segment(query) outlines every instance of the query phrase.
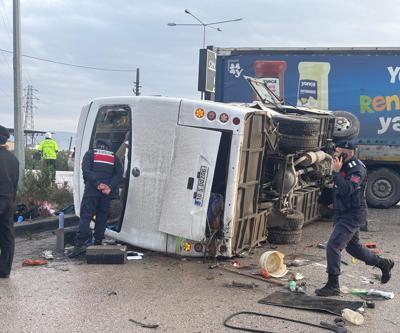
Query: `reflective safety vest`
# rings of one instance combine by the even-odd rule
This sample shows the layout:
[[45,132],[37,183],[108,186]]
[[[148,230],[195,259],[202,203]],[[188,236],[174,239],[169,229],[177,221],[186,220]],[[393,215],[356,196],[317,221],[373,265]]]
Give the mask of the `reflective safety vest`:
[[37,150],[41,152],[42,154],[43,159],[48,160],[54,160],[57,158],[58,146],[56,141],[52,139],[46,139],[42,141],[41,141],[39,145],[37,146]]

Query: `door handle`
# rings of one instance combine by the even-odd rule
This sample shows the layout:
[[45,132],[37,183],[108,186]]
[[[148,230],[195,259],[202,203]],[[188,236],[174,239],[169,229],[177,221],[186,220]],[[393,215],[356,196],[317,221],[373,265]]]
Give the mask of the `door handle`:
[[139,177],[140,175],[140,169],[137,167],[133,167],[132,170],[132,176],[135,177]]

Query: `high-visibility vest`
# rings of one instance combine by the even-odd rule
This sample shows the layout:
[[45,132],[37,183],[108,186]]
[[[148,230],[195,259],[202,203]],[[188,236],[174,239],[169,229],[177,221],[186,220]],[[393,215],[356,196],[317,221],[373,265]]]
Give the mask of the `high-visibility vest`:
[[55,140],[51,139],[46,139],[42,141],[41,141],[37,148],[37,150],[41,152],[42,154],[43,159],[48,160],[53,160],[57,158],[58,146]]

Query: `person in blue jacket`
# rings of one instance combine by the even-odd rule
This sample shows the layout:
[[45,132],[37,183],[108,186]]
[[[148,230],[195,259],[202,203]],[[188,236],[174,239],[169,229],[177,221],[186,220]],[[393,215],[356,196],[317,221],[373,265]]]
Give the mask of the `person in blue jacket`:
[[101,245],[103,240],[106,227],[108,210],[111,199],[117,195],[118,186],[122,181],[123,168],[119,159],[110,149],[110,144],[108,140],[104,139],[97,139],[95,143],[95,149],[91,149],[86,152],[82,161],[82,170],[85,187],[80,210],[80,218],[79,229],[77,234],[75,247],[69,255],[71,258],[83,254],[86,250],[86,245],[92,241],[91,237],[90,222],[95,214],[94,245]]
[[334,228],[328,241],[326,249],[328,281],[324,287],[314,290],[318,296],[334,296],[340,294],[339,283],[341,256],[341,251],[344,249],[353,257],[366,263],[367,265],[379,267],[382,272],[381,283],[387,283],[391,276],[391,271],[394,265],[393,261],[389,259],[384,259],[374,254],[360,243],[359,236],[360,227],[366,223],[367,213],[367,208],[365,194],[367,179],[367,171],[365,166],[355,155],[356,146],[351,141],[341,141],[336,144],[336,152],[331,165],[334,184],[333,193],[333,206],[336,214],[335,219]]

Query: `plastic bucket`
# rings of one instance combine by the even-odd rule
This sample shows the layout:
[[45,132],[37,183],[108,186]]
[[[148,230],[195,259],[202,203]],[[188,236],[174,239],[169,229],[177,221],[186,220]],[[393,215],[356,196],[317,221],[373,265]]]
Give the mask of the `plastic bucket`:
[[275,277],[282,277],[287,274],[288,271],[286,266],[284,263],[284,254],[278,251],[265,251],[261,256],[259,261],[261,269],[268,272],[270,276]]

